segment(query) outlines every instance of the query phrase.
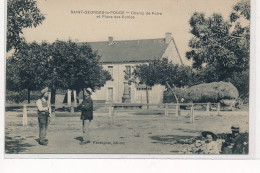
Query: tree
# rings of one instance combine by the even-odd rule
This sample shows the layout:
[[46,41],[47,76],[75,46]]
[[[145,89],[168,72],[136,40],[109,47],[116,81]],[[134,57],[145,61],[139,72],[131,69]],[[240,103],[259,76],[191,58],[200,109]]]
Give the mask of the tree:
[[[86,43],[77,43],[70,41],[62,41],[56,40],[52,45],[52,58],[50,62],[51,66],[47,80],[48,86],[51,86],[53,88],[70,89],[77,90],[81,90],[85,88],[90,88],[94,91],[99,88],[105,85],[106,81],[111,80],[111,76],[108,71],[104,70],[99,61],[101,57],[97,55],[97,52],[93,52],[90,46]],[[53,79],[59,79],[58,81]]]
[[[148,87],[151,87],[155,85],[155,81],[153,77],[155,71],[152,70],[155,70],[153,65],[155,64],[151,63],[148,63],[150,64],[145,64],[137,65],[134,70],[133,73],[133,75],[135,79],[139,79],[140,81],[140,83],[144,83],[146,86],[146,98],[147,104],[149,104],[149,98]],[[147,107],[148,110],[148,105]]]
[[[147,63],[148,64],[141,64],[134,67],[134,70],[132,74],[134,80],[131,81],[136,81],[136,79],[139,79],[140,83],[143,83],[147,85],[145,86],[151,87],[157,84],[163,85],[172,90],[173,94],[176,98],[177,103],[178,102],[178,98],[176,96],[174,92],[171,88],[174,87],[178,87],[187,86],[191,85],[193,76],[192,78],[193,73],[191,68],[186,66],[175,65],[170,61],[166,58],[161,58],[163,59],[156,59]],[[148,94],[148,90],[146,90],[147,100],[147,104],[149,104]]]
[[230,82],[234,84],[235,84],[235,85],[239,92],[239,97],[242,98],[248,98],[249,96],[249,78],[250,72],[249,74],[249,69],[247,70],[233,73],[233,76],[229,78],[228,78],[224,81]]
[[100,58],[97,54],[97,52],[93,52],[90,46],[86,43],[77,43],[70,41],[62,41],[56,40],[52,45],[52,56],[49,61],[50,69],[45,76],[46,85],[50,87],[52,92],[52,98],[51,102],[55,104],[55,97],[56,89],[69,89],[79,91],[85,88],[91,88],[93,92],[98,88],[104,86],[106,82],[112,78],[109,72],[103,69],[103,68],[99,62]]
[[43,42],[39,44],[35,42],[31,43],[22,42],[19,47],[10,58],[7,59],[7,71],[6,69],[7,84],[6,89],[14,91],[20,91],[26,89],[28,90],[28,103],[30,103],[30,91],[40,89],[45,85],[45,75],[49,69],[48,59],[51,55],[50,48],[50,44]]
[[21,35],[23,34],[22,29],[24,28],[33,27],[37,27],[45,18],[43,14],[41,14],[41,13],[37,6],[37,2],[33,0],[8,0],[7,3],[7,51],[9,51],[13,48],[17,48],[24,39]]
[[[190,20],[191,32],[193,35],[189,43],[190,51],[186,52],[186,57],[189,59],[193,59],[193,68],[197,69],[198,74],[196,75],[201,75],[201,82],[228,81],[234,81],[234,75],[240,75],[245,71],[249,70],[250,48],[250,29],[249,24],[243,27],[238,20],[240,17],[244,17],[246,20],[250,20],[250,6],[249,2],[241,1],[233,7],[230,17],[230,21],[225,21],[221,14],[214,14],[207,19],[203,13],[195,12]],[[236,83],[232,83],[236,86],[237,88]]]
[[35,42],[31,43],[27,43],[23,42],[15,52],[12,57],[7,59],[7,89],[16,91],[20,91],[24,89],[28,89],[28,102],[30,102],[30,91],[40,89],[47,86],[51,89],[55,101],[55,93],[56,89],[71,89],[79,91],[85,88],[90,88],[94,91],[99,88],[105,85],[106,81],[111,79],[111,76],[108,71],[104,70],[99,61],[100,57],[97,53],[92,51],[91,47],[86,43],[79,44],[71,41],[58,41],[58,40],[51,44],[44,42],[40,44]]
[[250,20],[250,2],[249,0],[247,1],[241,1],[234,5],[233,10],[230,16],[231,23],[232,22],[236,22],[241,16],[248,20]]

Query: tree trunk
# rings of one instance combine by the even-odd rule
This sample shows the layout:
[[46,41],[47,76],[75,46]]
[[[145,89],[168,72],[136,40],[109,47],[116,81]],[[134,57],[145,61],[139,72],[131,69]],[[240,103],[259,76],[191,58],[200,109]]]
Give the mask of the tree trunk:
[[149,109],[149,99],[148,86],[146,84],[146,95],[147,105],[147,109]]
[[178,99],[175,93],[168,83],[167,81],[166,83],[167,87],[168,87],[174,96],[176,100],[176,103],[179,103]]
[[50,103],[51,101],[51,107],[54,113],[55,113],[55,108],[56,110],[55,103],[56,94],[56,90],[57,89],[53,88],[51,90],[51,98]]
[[84,91],[85,89],[83,87],[82,91],[83,97],[82,96],[83,100],[85,100],[85,96]]
[[77,96],[76,92],[77,94],[76,90],[73,90],[73,94],[74,102],[74,107],[77,107]]
[[28,102],[29,105],[30,103],[30,89],[28,88],[27,96]]

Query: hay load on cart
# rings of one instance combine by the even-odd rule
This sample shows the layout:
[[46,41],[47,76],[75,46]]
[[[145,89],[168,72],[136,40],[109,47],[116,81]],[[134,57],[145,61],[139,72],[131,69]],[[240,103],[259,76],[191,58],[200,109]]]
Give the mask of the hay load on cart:
[[[239,95],[237,88],[231,83],[229,82],[215,82],[211,83],[205,83],[193,86],[188,89],[187,96],[188,98],[192,98],[192,101],[196,103],[200,103],[199,102],[203,103],[207,102],[216,103],[220,103],[223,110],[233,110],[234,108]],[[211,109],[214,109],[214,106],[212,106]]]
[[[220,103],[223,108],[227,109],[232,108],[232,111],[235,106],[239,95],[237,88],[231,83],[229,82],[214,82],[210,83],[204,83],[192,86],[193,87],[185,88],[176,88],[175,91],[178,98],[178,99],[182,99],[183,98],[185,103]],[[173,102],[174,98],[171,94],[171,93],[166,91],[164,94],[164,101],[170,103],[168,102]],[[214,105],[212,105],[210,109],[214,110]]]
[[222,109],[224,110],[228,110],[233,111],[235,107],[237,101],[234,99],[230,100],[226,99],[222,99],[224,100],[220,100],[220,104]]

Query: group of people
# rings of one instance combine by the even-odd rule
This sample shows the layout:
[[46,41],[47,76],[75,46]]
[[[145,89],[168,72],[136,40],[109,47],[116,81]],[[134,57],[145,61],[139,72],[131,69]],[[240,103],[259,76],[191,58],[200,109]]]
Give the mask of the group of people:
[[[42,145],[48,145],[48,139],[46,139],[47,131],[51,118],[51,110],[50,112],[51,107],[49,102],[48,101],[49,91],[48,93],[48,88],[46,88],[41,91],[41,96],[39,97],[41,98],[36,101],[36,105],[38,110],[38,114],[39,132],[39,144]],[[91,98],[92,93],[90,89],[84,89],[83,92],[83,100],[79,106],[78,107],[81,111],[81,115],[80,119],[82,120],[82,135],[83,139],[80,144],[82,145],[85,144],[90,143],[90,128],[89,128],[91,120],[93,120],[93,102]]]
[[217,135],[209,131],[204,131],[201,136],[203,140],[196,140],[192,147],[188,147],[185,152],[187,153],[208,154],[248,154],[248,135],[239,133],[239,126],[235,125],[234,124],[231,128],[232,133],[226,135],[222,137],[224,138],[218,138]]

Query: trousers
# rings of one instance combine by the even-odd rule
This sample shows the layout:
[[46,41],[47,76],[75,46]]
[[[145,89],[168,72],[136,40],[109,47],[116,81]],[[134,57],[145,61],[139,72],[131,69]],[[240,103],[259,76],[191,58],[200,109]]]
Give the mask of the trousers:
[[49,115],[39,114],[38,118],[39,128],[39,142],[45,142],[47,133],[48,125],[49,122],[48,121],[49,117],[47,116]]
[[82,120],[82,133],[83,141],[90,141],[90,121],[88,120]]

